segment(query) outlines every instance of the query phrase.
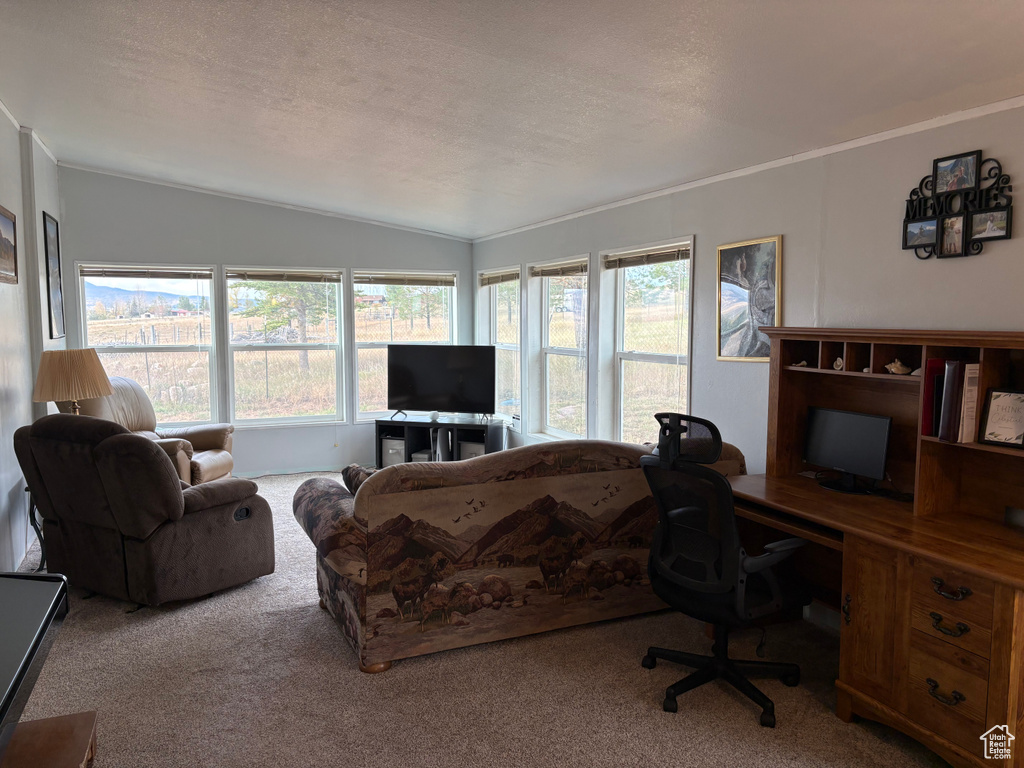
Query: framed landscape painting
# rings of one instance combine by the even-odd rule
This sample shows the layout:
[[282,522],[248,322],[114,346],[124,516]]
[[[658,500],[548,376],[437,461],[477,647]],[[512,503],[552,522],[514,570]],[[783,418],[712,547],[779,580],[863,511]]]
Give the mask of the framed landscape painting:
[[718,302],[718,360],[767,362],[770,354],[770,341],[760,328],[781,325],[781,251],[782,235],[725,245],[718,247],[719,279]]
[[17,255],[16,218],[14,214],[0,206],[0,283],[17,283]]
[[50,339],[64,338],[65,334],[65,321],[62,292],[60,253],[59,228],[58,222],[49,214],[43,211],[45,253],[50,327]]

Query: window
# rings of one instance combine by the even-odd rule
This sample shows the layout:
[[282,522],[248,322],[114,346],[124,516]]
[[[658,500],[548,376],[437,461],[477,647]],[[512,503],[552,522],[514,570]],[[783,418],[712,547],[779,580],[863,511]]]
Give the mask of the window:
[[690,327],[690,241],[650,251],[613,254],[605,257],[604,266],[617,272],[617,325],[616,364],[618,399],[618,439],[628,442],[657,442],[658,426],[653,417],[656,412],[666,411],[686,413],[688,406],[688,354]]
[[341,278],[337,272],[289,272],[227,269],[228,326],[233,414],[235,420],[279,421],[342,420],[344,416],[338,322]]
[[531,276],[541,279],[542,338],[541,343],[541,375],[543,422],[543,431],[558,436],[586,436],[587,350],[588,321],[587,300],[587,263],[584,259],[559,264],[531,268]]
[[182,423],[212,420],[214,416],[211,395],[213,337],[211,319],[211,295],[212,269],[109,267],[83,265],[78,268],[84,320],[84,344],[96,348],[108,375],[131,378],[140,384],[150,396],[159,423]]
[[520,343],[520,271],[516,270],[481,275],[479,284],[489,292],[490,322],[490,339],[495,349],[496,375],[496,412],[511,420],[517,427],[521,417],[521,366]]
[[360,415],[387,411],[387,344],[391,342],[449,344],[454,342],[454,321],[455,275],[451,273],[395,273],[358,271],[353,274],[354,335],[356,347],[356,392],[357,410]]

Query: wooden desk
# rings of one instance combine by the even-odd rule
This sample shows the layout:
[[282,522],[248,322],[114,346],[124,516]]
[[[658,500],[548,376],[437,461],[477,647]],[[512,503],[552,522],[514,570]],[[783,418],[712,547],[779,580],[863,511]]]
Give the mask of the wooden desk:
[[739,517],[815,542],[842,558],[840,673],[837,683],[837,716],[849,722],[855,714],[892,725],[922,742],[956,766],[1024,766],[1024,749],[1017,749],[1011,761],[985,760],[981,735],[994,726],[1009,725],[1011,733],[1024,735],[1024,532],[984,518],[964,516],[961,520],[915,516],[912,504],[881,497],[845,495],[821,488],[813,479],[797,476],[784,478],[756,475],[730,477]]

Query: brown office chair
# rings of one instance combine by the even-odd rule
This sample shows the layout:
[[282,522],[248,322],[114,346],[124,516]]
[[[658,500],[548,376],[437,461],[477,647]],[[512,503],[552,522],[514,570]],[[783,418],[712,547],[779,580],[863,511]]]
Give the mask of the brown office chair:
[[258,494],[255,482],[238,478],[227,478],[184,488],[167,454],[154,442],[111,421],[85,416],[54,414],[16,431],[13,446],[42,518],[49,572],[65,574],[73,586],[151,606],[206,595],[274,572],[274,535],[270,506]]
[[[131,432],[142,435],[156,442],[171,458],[180,479],[190,486],[229,476],[233,469],[233,459],[231,454],[234,426],[226,423],[197,425],[188,427],[157,429],[156,415],[151,401],[142,386],[133,380],[122,377],[111,377],[110,382],[114,392],[110,396],[80,400],[81,414],[116,422]],[[63,413],[71,413],[71,402],[57,402],[58,409]]]

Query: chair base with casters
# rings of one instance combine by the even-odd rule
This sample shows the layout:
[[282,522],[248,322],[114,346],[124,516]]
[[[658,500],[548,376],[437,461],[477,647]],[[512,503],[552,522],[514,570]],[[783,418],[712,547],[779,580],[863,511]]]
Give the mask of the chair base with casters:
[[775,727],[776,723],[773,701],[749,681],[749,677],[774,678],[793,688],[800,683],[800,667],[792,663],[737,660],[730,659],[728,655],[729,627],[715,626],[714,633],[713,655],[709,656],[651,646],[642,660],[642,666],[648,669],[655,669],[658,659],[674,662],[697,670],[667,688],[663,708],[667,712],[677,712],[678,707],[676,698],[686,692],[718,679],[723,679],[762,708],[760,724],[766,727]]

